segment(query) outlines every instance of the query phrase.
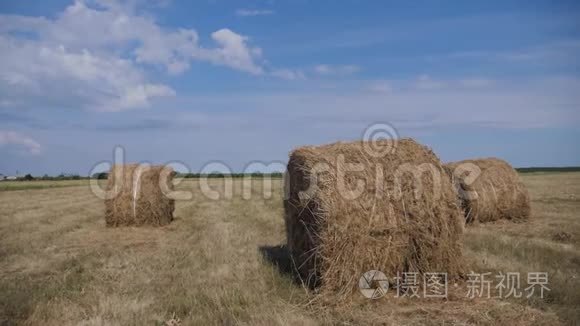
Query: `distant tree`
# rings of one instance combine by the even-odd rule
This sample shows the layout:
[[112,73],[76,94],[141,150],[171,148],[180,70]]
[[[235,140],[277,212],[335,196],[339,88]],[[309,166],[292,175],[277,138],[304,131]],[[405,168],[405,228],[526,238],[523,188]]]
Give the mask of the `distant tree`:
[[108,173],[106,172],[101,172],[99,173],[94,173],[92,176],[93,179],[98,179],[102,180],[103,179],[107,179],[108,177]]
[[31,174],[26,174],[23,178],[23,180],[27,181],[31,181],[35,179]]

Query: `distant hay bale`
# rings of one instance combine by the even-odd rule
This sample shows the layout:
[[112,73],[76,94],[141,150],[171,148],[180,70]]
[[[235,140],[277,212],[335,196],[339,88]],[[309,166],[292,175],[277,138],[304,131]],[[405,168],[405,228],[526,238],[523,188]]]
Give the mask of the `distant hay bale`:
[[[165,196],[162,188],[173,190],[172,180],[175,172],[169,167],[159,166],[149,166],[134,164],[127,165],[116,165],[112,167],[108,177],[107,190],[111,191],[118,190],[117,195],[105,200],[105,218],[107,226],[151,225],[158,226],[169,224],[173,220],[174,200]],[[159,182],[165,182],[164,186]]]
[[445,164],[446,170],[456,188],[461,206],[464,211],[466,222],[470,223],[475,221],[486,222],[503,219],[518,220],[528,220],[531,214],[529,193],[519,178],[517,171],[506,162],[496,158],[479,159],[467,160]]
[[[431,150],[410,139],[395,140],[395,152],[379,156],[369,155],[364,142],[336,143],[330,145],[301,147],[292,152],[289,159],[286,178],[286,197],[284,202],[288,249],[303,282],[309,286],[320,286],[321,291],[328,291],[348,296],[356,288],[361,275],[370,270],[381,270],[389,279],[405,272],[433,272],[448,273],[449,279],[462,275],[463,263],[461,243],[464,221],[449,179],[445,175],[440,161]],[[357,163],[362,169],[346,171],[346,164]],[[358,189],[362,191],[358,197],[353,195],[359,182],[365,182]],[[314,184],[316,189],[307,190]]]

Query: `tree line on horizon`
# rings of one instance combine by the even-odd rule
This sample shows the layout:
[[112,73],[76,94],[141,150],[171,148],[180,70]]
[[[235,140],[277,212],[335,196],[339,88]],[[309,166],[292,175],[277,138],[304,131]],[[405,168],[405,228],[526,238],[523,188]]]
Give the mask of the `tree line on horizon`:
[[[211,173],[207,174],[201,173],[177,173],[175,177],[188,179],[199,178],[223,178],[227,177],[236,178],[252,177],[261,178],[267,177],[274,178],[282,178],[284,174],[283,172],[264,173],[258,172],[251,173]],[[68,174],[62,173],[53,177],[45,173],[43,176],[35,176],[28,174],[16,178],[16,181],[23,181],[44,180],[48,181],[71,180],[94,179],[107,179],[109,172],[101,172],[88,176],[82,176],[78,174]],[[580,172],[580,166],[568,166],[566,167],[531,167],[515,168],[520,173],[547,172]],[[2,180],[2,176],[0,176],[0,180]]]

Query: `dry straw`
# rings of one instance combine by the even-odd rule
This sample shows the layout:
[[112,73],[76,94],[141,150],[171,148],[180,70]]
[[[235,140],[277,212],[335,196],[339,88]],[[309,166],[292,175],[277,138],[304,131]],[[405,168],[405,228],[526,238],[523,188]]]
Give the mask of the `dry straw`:
[[172,180],[175,175],[171,167],[130,164],[128,165],[116,165],[111,168],[107,184],[107,191],[117,191],[117,195],[110,199],[105,199],[105,218],[107,226],[151,225],[158,226],[169,224],[173,220],[174,200],[169,198],[164,194],[164,190],[173,190]]
[[445,164],[446,170],[456,188],[461,206],[465,214],[466,222],[470,223],[475,221],[486,222],[503,219],[518,220],[528,220],[531,214],[530,201],[527,189],[519,179],[517,171],[506,162],[496,158],[479,159],[467,160]]
[[[286,180],[287,198],[284,203],[288,246],[295,266],[304,282],[309,286],[320,286],[321,293],[331,293],[335,297],[348,297],[357,287],[358,282],[363,273],[370,270],[379,270],[392,278],[404,272],[446,272],[451,279],[462,274],[463,263],[461,243],[464,221],[449,179],[445,175],[440,161],[431,150],[410,139],[401,139],[395,145],[396,151],[377,157],[368,153],[364,142],[338,143],[315,147],[311,146],[298,148],[291,153],[288,165],[288,174]],[[360,181],[364,182],[362,194],[358,197],[346,198],[340,188],[355,189]],[[357,171],[346,171],[341,159],[348,164],[355,162],[364,168]],[[317,188],[314,192],[308,191],[313,175],[317,176],[315,181]],[[418,178],[412,173],[421,171],[421,167],[428,167]],[[320,166],[327,166],[322,173]]]

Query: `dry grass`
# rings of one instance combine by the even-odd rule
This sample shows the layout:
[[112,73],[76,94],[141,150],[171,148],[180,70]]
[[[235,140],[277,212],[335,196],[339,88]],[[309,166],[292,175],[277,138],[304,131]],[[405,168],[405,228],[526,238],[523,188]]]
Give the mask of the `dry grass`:
[[[201,197],[195,180],[182,183],[179,189],[190,188],[197,192],[192,201],[176,201],[176,221],[162,228],[105,228],[102,202],[93,196],[85,186],[0,192],[0,325],[24,324],[37,325],[159,325],[175,316],[185,324],[317,325],[322,324],[449,325],[512,325],[572,323],[580,321],[580,291],[578,276],[580,259],[580,173],[528,174],[522,176],[532,198],[532,219],[525,223],[499,222],[475,226],[466,230],[465,249],[472,269],[478,271],[546,271],[550,273],[550,291],[546,300],[469,300],[453,294],[449,300],[412,300],[390,299],[354,302],[351,306],[313,303],[306,304],[312,297],[262,255],[266,252],[284,268],[284,248],[276,246],[284,242],[285,236],[281,195],[281,180],[274,180],[276,192],[271,200],[261,199],[259,186],[252,200],[243,200],[237,180],[233,199],[214,201]],[[569,237],[555,236],[564,231]]]
[[0,181],[0,191],[20,190],[35,189],[40,189],[55,188],[75,186],[88,185],[89,181],[90,180],[85,179],[81,180],[72,180],[54,181],[46,180],[24,181]]

